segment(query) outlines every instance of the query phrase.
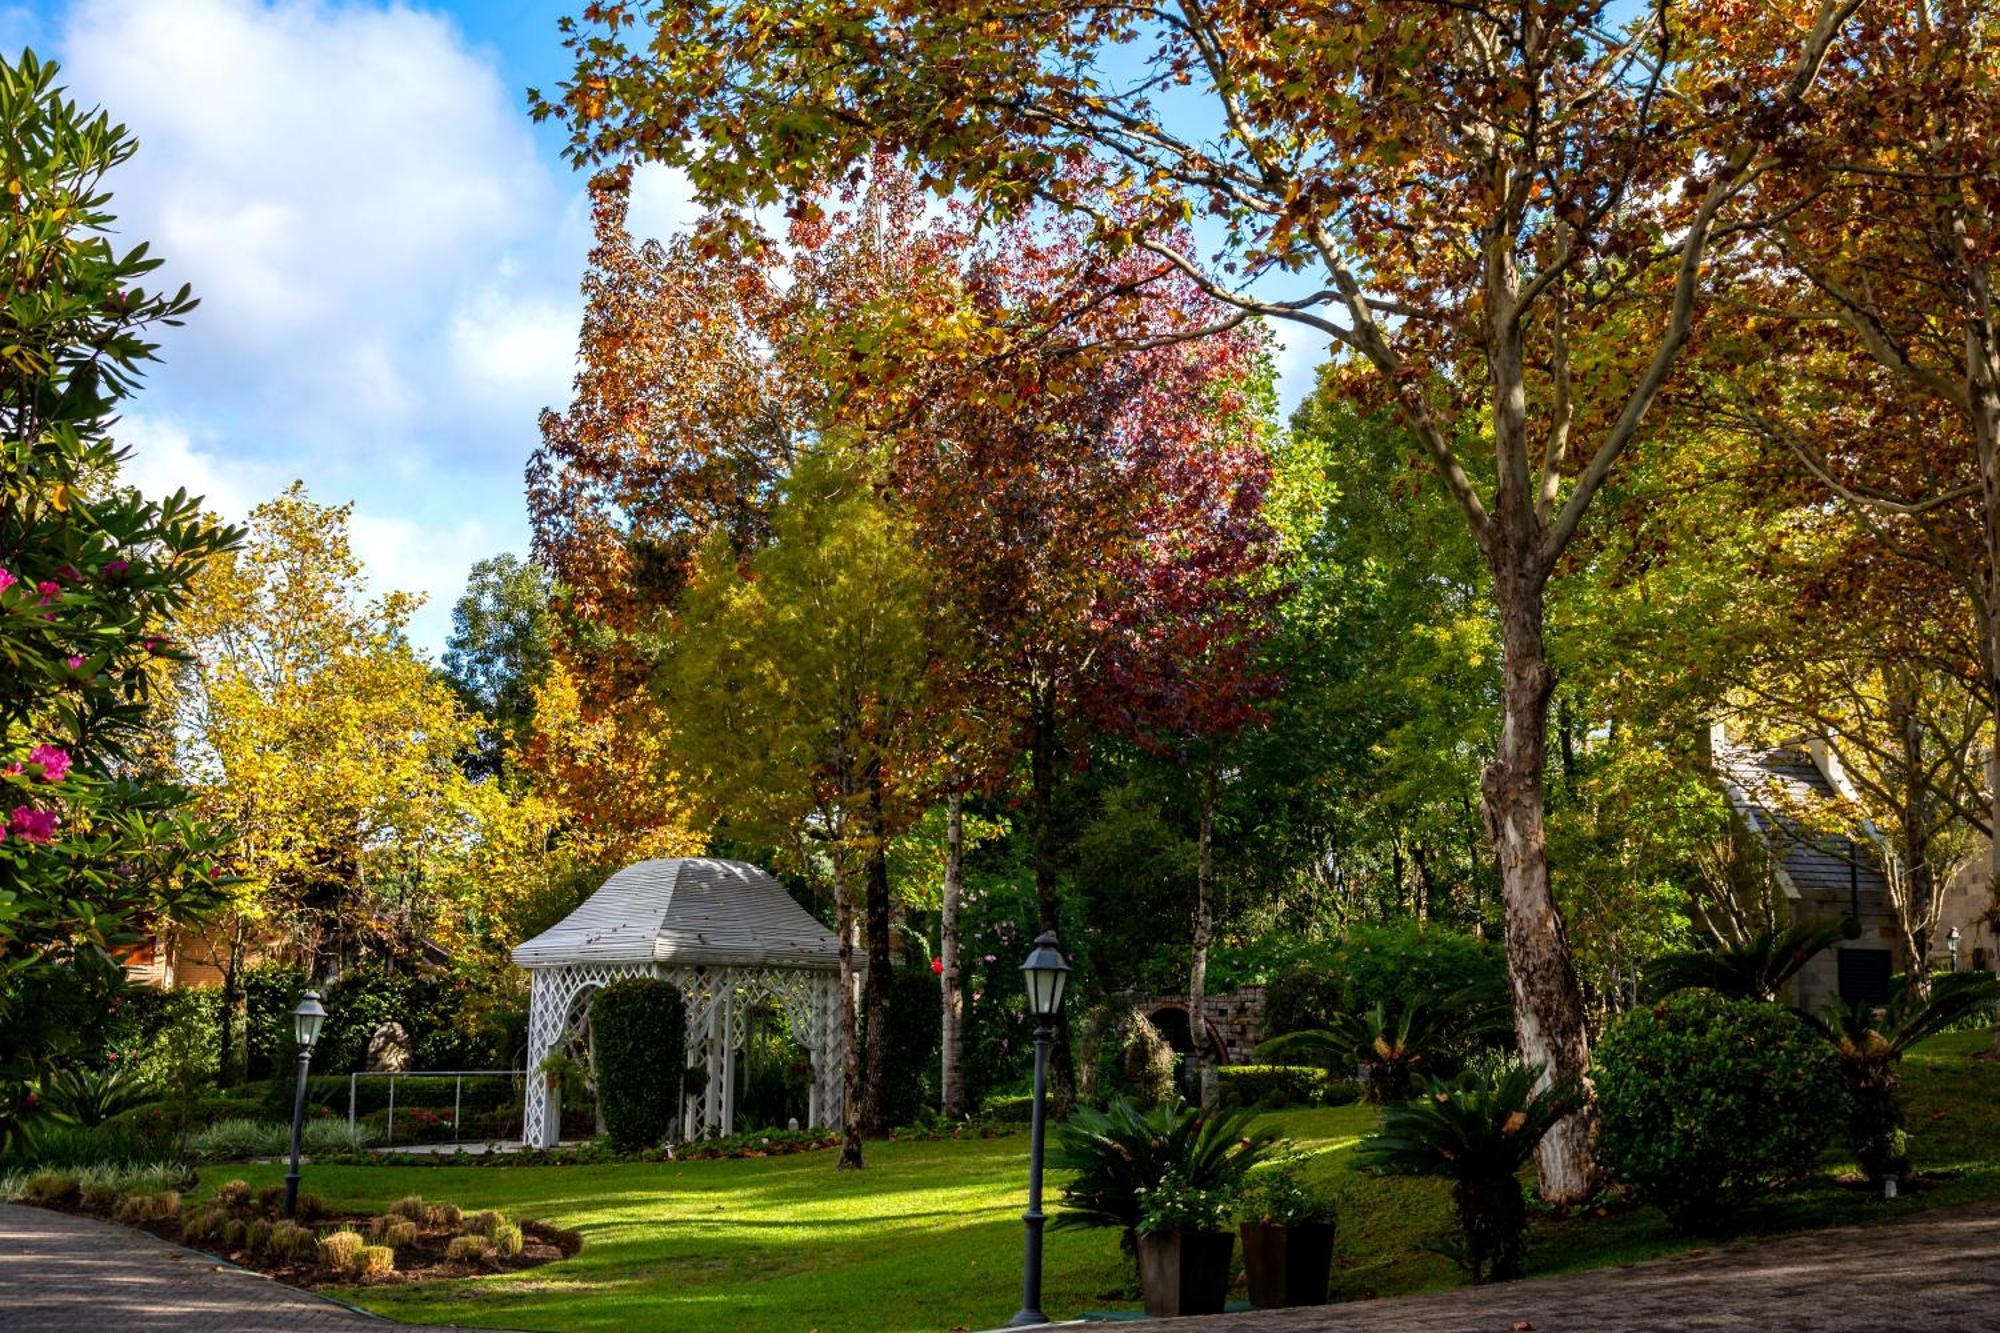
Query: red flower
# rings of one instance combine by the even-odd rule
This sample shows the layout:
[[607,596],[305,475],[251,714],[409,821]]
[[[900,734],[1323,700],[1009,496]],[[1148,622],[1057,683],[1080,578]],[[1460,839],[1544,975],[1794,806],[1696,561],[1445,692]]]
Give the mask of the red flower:
[[931,965],[932,973],[941,975],[944,969],[944,964],[941,958],[933,958]]

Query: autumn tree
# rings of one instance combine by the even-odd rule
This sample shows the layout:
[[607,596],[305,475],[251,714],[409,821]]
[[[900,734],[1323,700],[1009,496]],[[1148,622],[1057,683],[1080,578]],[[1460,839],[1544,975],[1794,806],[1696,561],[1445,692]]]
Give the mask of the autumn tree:
[[[1717,383],[1706,404],[1709,421],[1736,429],[1787,460],[1845,504],[1880,552],[1910,562],[1903,575],[1878,566],[1879,577],[1933,587],[1962,602],[1973,632],[1967,643],[1969,673],[1992,721],[2000,715],[2000,313],[1995,304],[1996,261],[2000,253],[2000,97],[1990,73],[2000,48],[2000,15],[1973,0],[1923,0],[1864,8],[1842,58],[1829,62],[1798,160],[1757,180],[1754,199],[1770,221],[1733,276],[1740,320],[1716,348]],[[1975,820],[1986,831],[2000,826],[2000,783],[1987,782],[1986,807]]]
[[315,973],[327,957],[346,959],[367,948],[407,954],[431,926],[437,902],[425,874],[458,853],[467,780],[455,759],[474,740],[471,722],[451,690],[413,650],[403,631],[417,600],[400,592],[365,601],[358,592],[363,573],[347,536],[351,507],[315,504],[298,483],[251,512],[245,547],[203,569],[183,623],[187,657],[174,674],[172,726],[176,769],[206,814],[236,830],[231,908],[210,940],[224,978],[224,1072],[243,1068],[242,971],[257,950],[274,941]]
[[[1183,2],[1170,7],[819,0],[774,13],[757,0],[698,7],[616,0],[565,26],[577,65],[558,96],[535,107],[567,123],[578,161],[661,160],[686,172],[704,201],[755,206],[797,194],[891,142],[928,181],[1002,217],[1039,202],[1089,219],[1105,248],[1134,248],[1224,303],[1223,328],[1257,314],[1297,322],[1331,339],[1353,362],[1356,389],[1397,411],[1462,511],[1487,564],[1503,629],[1503,725],[1483,797],[1508,903],[1508,941],[1521,1053],[1553,1078],[1583,1075],[1588,1051],[1579,986],[1548,883],[1542,808],[1549,671],[1542,616],[1547,586],[1598,491],[1629,447],[1686,345],[1704,296],[1704,264],[1749,181],[1792,144],[1820,69],[1860,0],[1709,6],[1736,17],[1727,47],[1692,42],[1679,7],[1657,0],[1620,27],[1607,0],[1547,0],[1497,11],[1437,0],[1342,0],[1330,5]],[[1575,1202],[1595,1188],[1586,1114],[1552,1132],[1539,1153],[1544,1194]],[[1213,263],[1172,244],[1165,232],[1198,217],[1223,244]],[[1459,456],[1468,441],[1492,450],[1493,484],[1483,495]],[[1262,278],[1309,270],[1322,279],[1280,298]]]

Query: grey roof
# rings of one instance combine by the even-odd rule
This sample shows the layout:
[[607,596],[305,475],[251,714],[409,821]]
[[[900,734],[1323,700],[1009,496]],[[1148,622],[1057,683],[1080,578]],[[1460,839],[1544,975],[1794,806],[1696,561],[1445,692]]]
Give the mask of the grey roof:
[[838,968],[838,938],[796,902],[771,874],[744,862],[705,858],[673,858],[639,862],[618,871],[562,922],[513,949],[513,962],[530,968],[579,963],[643,962],[829,969]]
[[1794,744],[1761,751],[1717,737],[1712,747],[1716,769],[1729,785],[1732,802],[1750,827],[1764,838],[1790,882],[1801,893],[1846,895],[1854,888],[1864,895],[1885,893],[1887,885],[1871,846],[1844,834],[1831,834],[1804,827],[1789,811],[1836,799],[1837,792],[1808,751]]

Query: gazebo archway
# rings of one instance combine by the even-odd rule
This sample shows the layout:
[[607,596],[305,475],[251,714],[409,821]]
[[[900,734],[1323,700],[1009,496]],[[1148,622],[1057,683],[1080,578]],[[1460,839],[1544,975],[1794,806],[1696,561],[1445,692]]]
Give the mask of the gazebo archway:
[[619,871],[562,922],[514,949],[513,960],[531,971],[527,1096],[523,1137],[530,1146],[551,1147],[560,1135],[560,1097],[538,1071],[547,1055],[579,1037],[588,1021],[590,999],[603,985],[628,976],[656,976],[675,984],[686,1002],[686,1053],[707,1075],[698,1094],[682,1099],[682,1139],[731,1134],[735,1119],[734,1058],[749,1037],[752,1011],[763,1003],[775,1009],[811,1058],[810,1123],[838,1125],[842,1111],[837,938],[800,906],[770,874],[746,863],[706,858],[675,858],[640,862]]

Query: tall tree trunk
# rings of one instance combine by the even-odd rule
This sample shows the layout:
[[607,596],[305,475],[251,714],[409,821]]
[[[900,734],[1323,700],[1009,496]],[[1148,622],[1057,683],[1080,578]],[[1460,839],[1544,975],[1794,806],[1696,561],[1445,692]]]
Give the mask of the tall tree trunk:
[[1891,717],[1901,744],[1901,797],[1897,810],[1903,866],[1899,884],[1890,879],[1907,961],[1905,972],[1909,989],[1919,1002],[1929,1001],[1931,986],[1929,952],[1932,925],[1932,885],[1928,843],[1930,834],[1926,756],[1918,705],[1920,686],[1914,677],[1899,672],[1891,678]]
[[[1054,818],[1054,794],[1058,757],[1053,703],[1043,699],[1036,704],[1029,734],[1031,801],[1034,829],[1033,865],[1038,917],[1037,931],[1060,931],[1060,899]],[[1056,1016],[1050,1058],[1048,1092],[1050,1111],[1055,1119],[1065,1119],[1075,1108],[1076,1084],[1066,1008]],[[1065,953],[1074,953],[1073,944],[1065,947]]]
[[1212,859],[1213,821],[1217,789],[1217,764],[1212,755],[1204,770],[1198,836],[1197,895],[1188,995],[1188,1016],[1195,1063],[1197,1096],[1204,1107],[1213,1104],[1215,1073],[1207,1039],[1206,974],[1213,919],[1213,872]]
[[[1584,1005],[1564,927],[1551,891],[1546,854],[1543,801],[1548,703],[1554,680],[1545,653],[1542,576],[1524,552],[1513,556],[1504,551],[1492,560],[1503,641],[1502,726],[1496,756],[1482,777],[1485,820],[1498,859],[1504,899],[1507,949],[1520,1055],[1527,1064],[1543,1066],[1545,1080],[1585,1076],[1589,1054]],[[1587,1200],[1597,1185],[1591,1141],[1596,1115],[1586,1109],[1557,1124],[1544,1139],[1537,1155],[1542,1195],[1555,1204]]]
[[868,965],[866,980],[866,1043],[863,1124],[867,1134],[884,1135],[888,1129],[889,1063],[892,1045],[893,958],[891,948],[891,897],[886,855],[888,842],[883,805],[882,776],[878,765],[870,775],[868,797],[869,824],[865,876]]
[[947,1119],[963,1119],[967,1112],[961,1030],[963,1000],[961,971],[960,916],[962,894],[963,841],[962,794],[953,791],[947,799],[946,828],[946,855],[942,895],[941,948],[941,1110]]
[[842,1075],[842,1146],[836,1169],[863,1169],[863,1081],[857,1001],[856,926],[850,857],[844,851],[835,851],[836,926],[838,941]]

